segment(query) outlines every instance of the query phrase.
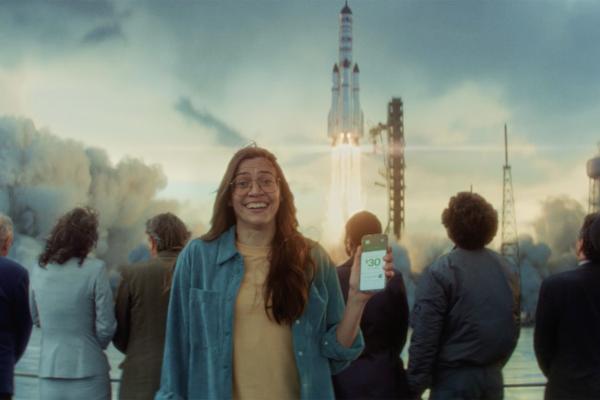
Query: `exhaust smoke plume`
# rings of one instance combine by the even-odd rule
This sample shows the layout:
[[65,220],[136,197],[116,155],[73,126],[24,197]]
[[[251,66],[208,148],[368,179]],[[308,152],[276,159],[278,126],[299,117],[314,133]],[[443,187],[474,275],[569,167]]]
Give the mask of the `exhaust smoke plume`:
[[542,202],[542,208],[540,217],[533,224],[538,241],[547,244],[552,251],[548,264],[549,272],[552,273],[563,271],[571,268],[576,265],[575,252],[575,245],[578,235],[579,230],[583,222],[585,215],[584,207],[577,201],[567,196],[562,196],[558,197],[551,197]]
[[62,139],[46,131],[38,131],[31,120],[11,117],[0,117],[0,211],[10,216],[14,220],[16,239],[10,255],[31,269],[35,265],[45,239],[58,217],[75,206],[88,205],[99,211],[100,227],[99,240],[95,255],[107,262],[108,267],[127,262],[127,254],[144,240],[144,224],[148,218],[160,212],[170,211],[177,214],[179,206],[176,201],[156,200],[156,194],[166,186],[166,177],[158,165],[148,165],[137,159],[125,158],[113,166],[104,150],[96,148],[85,148],[83,144],[72,140]]

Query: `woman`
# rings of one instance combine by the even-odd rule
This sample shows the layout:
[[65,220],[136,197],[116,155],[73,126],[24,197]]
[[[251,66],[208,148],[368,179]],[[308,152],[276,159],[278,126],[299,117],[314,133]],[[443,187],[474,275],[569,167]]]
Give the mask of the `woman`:
[[115,347],[127,355],[120,367],[123,371],[119,392],[119,400],[153,399],[159,387],[165,335],[165,328],[172,274],[177,256],[189,239],[190,233],[183,222],[173,213],[162,213],[148,220],[146,224],[146,232],[150,246],[151,259],[123,267],[121,273],[123,278],[119,286],[115,307],[118,324],[117,331],[113,340]]
[[[398,272],[386,285],[384,290],[374,295],[367,304],[361,320],[361,328],[365,342],[365,351],[345,370],[333,377],[333,383],[337,400],[354,399],[409,399],[409,394],[406,379],[406,374],[400,356],[406,341],[408,325],[408,306],[405,287],[402,275]],[[348,296],[350,275],[355,253],[364,235],[382,233],[381,223],[375,215],[367,211],[362,211],[353,215],[347,222],[345,228],[346,253],[350,258],[336,269],[344,298]]]
[[45,248],[39,258],[39,267],[33,275],[31,304],[34,323],[41,328],[42,338],[39,373],[40,398],[44,400],[110,399],[111,391],[108,360],[103,351],[108,345],[116,329],[112,297],[106,270],[102,261],[87,257],[97,242],[98,216],[91,208],[75,208],[60,218],[48,237]]
[[[192,398],[197,399],[270,399],[330,399],[334,397],[330,374],[338,372],[361,353],[363,345],[359,324],[363,309],[370,295],[358,291],[358,263],[354,264],[347,305],[345,309],[334,267],[324,250],[317,244],[307,240],[298,232],[293,197],[282,171],[273,154],[259,147],[246,147],[235,154],[228,166],[217,193],[210,230],[201,238],[190,242],[178,257],[170,299],[161,386],[156,399]],[[386,275],[393,276],[390,253],[384,257]]]

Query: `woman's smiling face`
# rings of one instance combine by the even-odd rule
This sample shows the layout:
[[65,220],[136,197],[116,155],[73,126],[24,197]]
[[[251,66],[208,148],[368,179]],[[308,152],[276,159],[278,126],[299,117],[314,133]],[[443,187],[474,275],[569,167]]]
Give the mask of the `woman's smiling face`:
[[234,210],[238,229],[248,228],[254,230],[260,230],[270,228],[274,228],[275,220],[280,203],[280,191],[276,169],[270,161],[262,157],[243,160],[239,165],[231,185],[231,204]]

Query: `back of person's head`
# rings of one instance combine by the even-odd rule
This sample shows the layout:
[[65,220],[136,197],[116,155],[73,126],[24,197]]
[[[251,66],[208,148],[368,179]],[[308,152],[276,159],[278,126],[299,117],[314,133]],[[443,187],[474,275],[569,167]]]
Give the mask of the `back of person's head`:
[[600,262],[600,213],[590,213],[585,218],[580,231],[581,249],[586,259],[596,263]]
[[459,248],[470,250],[476,250],[481,249],[491,242],[497,233],[498,223],[498,216],[496,210],[483,197],[478,194],[469,192],[460,192],[450,199],[448,206],[442,213],[442,222],[446,229],[449,237]]
[[180,251],[185,245],[189,239],[191,234],[184,223],[175,215],[169,212],[159,214],[149,219],[146,223],[146,232],[156,243],[156,248],[157,252],[166,251]]
[[46,241],[45,248],[39,258],[39,263],[41,267],[45,267],[49,263],[63,264],[72,258],[78,258],[80,266],[89,253],[96,245],[98,238],[98,217],[97,213],[94,209],[87,207],[77,207],[63,215],[57,222],[51,231]]
[[8,253],[12,244],[13,236],[13,224],[11,219],[6,215],[0,212],[0,256],[6,256]]
[[360,245],[362,237],[368,234],[378,234],[382,232],[382,227],[380,221],[373,213],[366,211],[360,211],[351,216],[347,222],[345,228],[345,235],[346,251],[348,255],[352,255],[357,247]]

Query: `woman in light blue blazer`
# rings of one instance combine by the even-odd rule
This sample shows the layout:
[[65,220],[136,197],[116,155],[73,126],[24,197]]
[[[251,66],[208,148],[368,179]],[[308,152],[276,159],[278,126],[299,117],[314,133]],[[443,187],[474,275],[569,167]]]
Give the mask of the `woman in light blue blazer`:
[[111,395],[108,360],[103,350],[108,346],[116,329],[112,295],[105,266],[102,261],[87,256],[97,243],[98,216],[94,210],[87,208],[75,208],[60,218],[48,237],[45,249],[39,259],[39,267],[34,272],[32,280],[31,305],[34,323],[41,328],[42,335],[39,373],[40,400],[68,400],[72,399],[101,400],[110,399]]

